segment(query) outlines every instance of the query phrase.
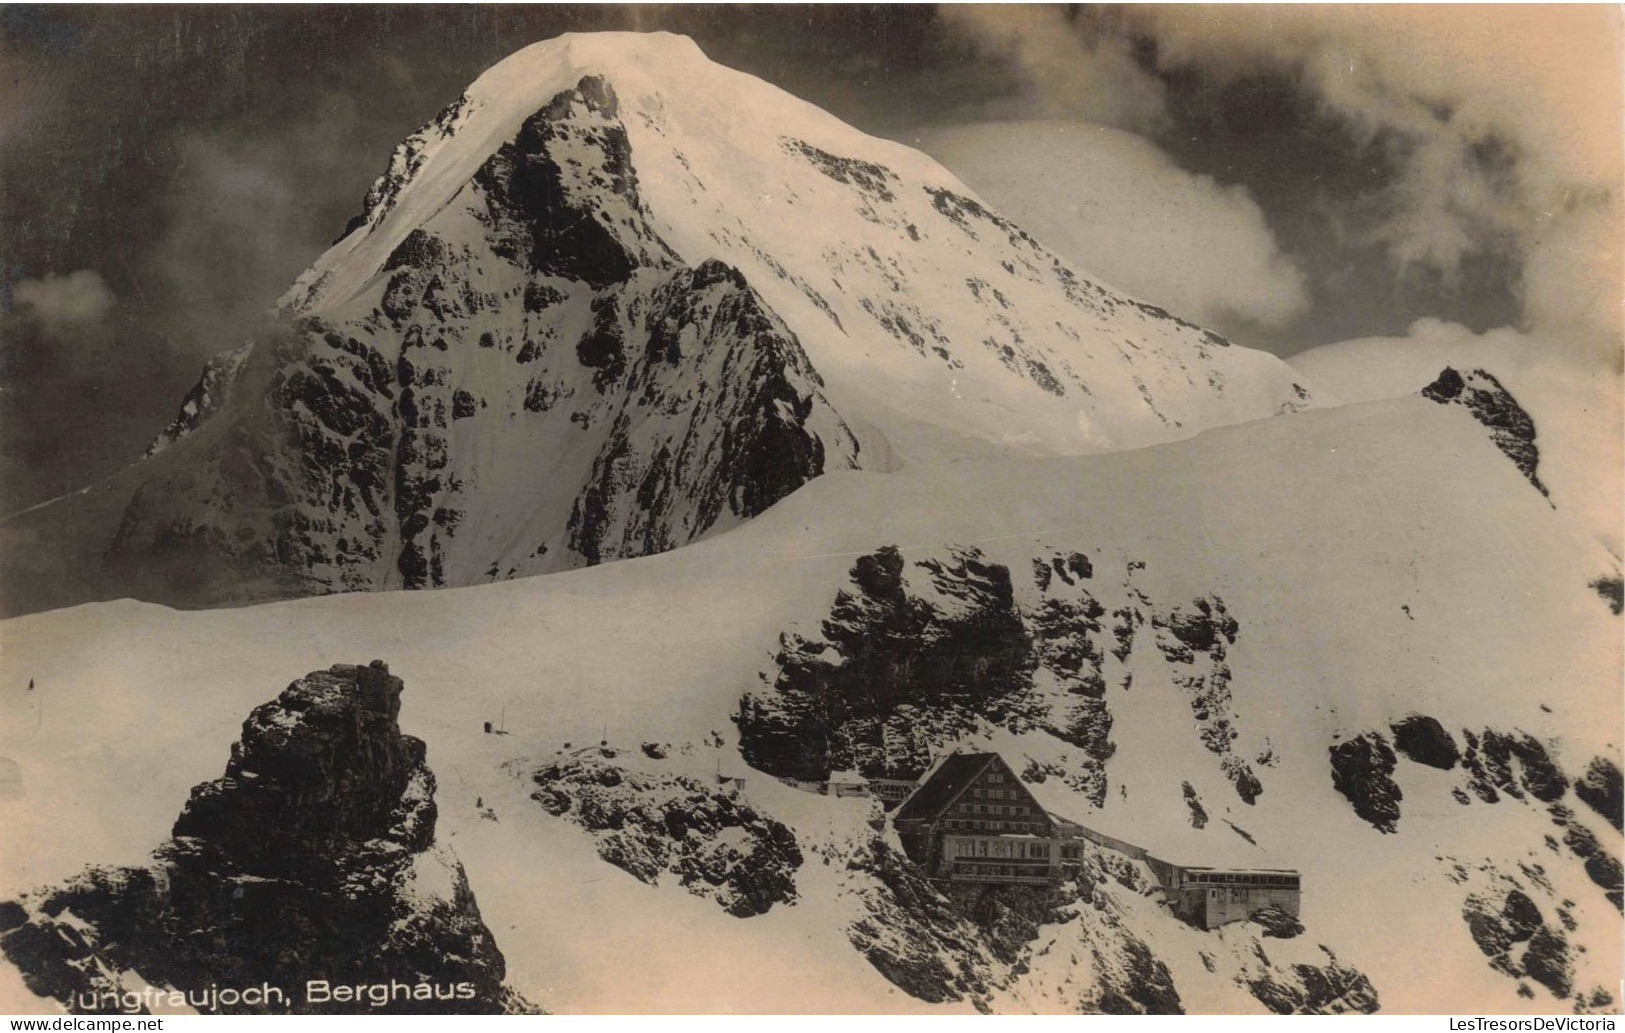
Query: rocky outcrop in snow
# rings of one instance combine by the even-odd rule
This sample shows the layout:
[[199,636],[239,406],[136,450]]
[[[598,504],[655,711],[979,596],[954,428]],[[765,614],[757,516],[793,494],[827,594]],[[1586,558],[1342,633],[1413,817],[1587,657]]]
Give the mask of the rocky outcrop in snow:
[[1618,831],[1622,829],[1622,814],[1625,810],[1625,786],[1619,766],[1609,758],[1594,757],[1585,772],[1574,784],[1575,794],[1593,810],[1604,818]]
[[1369,1014],[1378,1011],[1380,999],[1369,979],[1362,973],[1339,961],[1331,951],[1322,948],[1326,961],[1321,965],[1298,963],[1287,966],[1283,972],[1268,973],[1249,979],[1247,985],[1252,994],[1275,1014]]
[[1423,396],[1441,404],[1461,406],[1489,430],[1496,445],[1544,497],[1550,494],[1537,475],[1539,458],[1534,421],[1498,379],[1483,369],[1473,369],[1464,375],[1453,368],[1447,366],[1436,380],[1422,390]]
[[1380,1000],[1368,977],[1322,945],[1303,941],[1304,927],[1289,916],[1261,914],[1251,923],[1230,926],[1221,938],[1190,930],[1150,898],[1156,883],[1141,864],[1111,850],[1087,843],[1065,879],[1050,888],[931,883],[879,836],[844,852],[844,888],[859,901],[863,913],[848,929],[849,940],[887,979],[913,996],[932,1003],[967,1000],[981,1010],[1003,1011],[1031,1007],[1050,1012],[1179,1014],[1186,1010],[1180,987],[1191,977],[1168,964],[1169,925],[1193,940],[1208,974],[1241,989],[1272,1011],[1284,1013],[1368,1013],[1377,1010]]
[[759,813],[733,789],[680,774],[639,772],[617,765],[612,749],[584,749],[534,772],[532,797],[550,814],[575,823],[594,837],[600,857],[651,886],[671,875],[692,894],[713,899],[730,914],[743,918],[765,913],[775,906],[796,900],[795,873],[804,860],[793,832],[781,822]]
[[[400,734],[397,722],[403,683],[378,660],[368,667],[341,665],[303,677],[248,717],[223,777],[196,787],[165,843],[145,868],[91,868],[63,886],[42,890],[6,907],[0,947],[33,991],[83,1012],[125,1011],[146,986],[199,1011],[455,1013],[522,1011],[531,1007],[503,985],[505,965],[456,856],[435,841],[435,784],[421,740]],[[379,987],[351,1000],[327,1000],[307,991],[311,979],[335,986]],[[209,987],[261,987],[278,987],[281,998],[208,998]]]
[[1443,770],[1451,770],[1462,757],[1454,739],[1438,720],[1427,715],[1413,714],[1391,725],[1394,748],[1409,760]]
[[[1379,731],[1368,731],[1334,744],[1331,749],[1333,786],[1349,800],[1357,815],[1384,833],[1399,830],[1402,797],[1396,777],[1401,761],[1459,774],[1450,794],[1461,806],[1525,807],[1544,813],[1551,830],[1544,837],[1545,854],[1530,849],[1516,869],[1486,860],[1439,857],[1451,882],[1470,888],[1461,911],[1474,939],[1496,972],[1542,985],[1557,999],[1570,998],[1574,967],[1570,944],[1578,927],[1576,902],[1557,891],[1560,873],[1571,894],[1588,882],[1620,909],[1625,880],[1618,857],[1619,843],[1585,822],[1567,802],[1569,792],[1620,829],[1616,815],[1618,770],[1605,758],[1595,758],[1583,777],[1571,783],[1544,742],[1521,730],[1462,729],[1458,740],[1434,717],[1414,713],[1392,724],[1393,741]],[[1518,992],[1531,997],[1526,984]]]
[[916,998],[934,1003],[967,1000],[985,1012],[994,996],[1020,1001],[1035,966],[1049,967],[1048,955],[1057,950],[1082,953],[1081,979],[1053,988],[1045,986],[1051,1005],[1082,1012],[1129,1014],[1178,1014],[1184,1011],[1169,968],[1122,917],[1109,892],[1101,889],[1115,863],[1103,853],[1088,853],[1068,880],[1050,888],[934,884],[879,836],[847,855],[845,877],[866,912],[847,929],[850,941],[887,979]]
[[1188,607],[1176,607],[1165,613],[1152,613],[1151,620],[1159,650],[1171,666],[1173,683],[1186,694],[1204,746],[1220,760],[1221,767],[1243,802],[1252,805],[1264,790],[1250,763],[1233,749],[1233,742],[1239,735],[1231,705],[1231,671],[1226,661],[1227,647],[1235,645],[1240,624],[1229,613],[1222,598],[1212,595],[1194,600]]
[[1334,744],[1330,749],[1333,787],[1349,801],[1357,815],[1381,832],[1394,833],[1400,816],[1401,789],[1391,777],[1396,765],[1395,752],[1384,735],[1374,732],[1369,732]]
[[1513,978],[1528,978],[1543,985],[1559,998],[1567,998],[1572,990],[1573,967],[1569,955],[1571,947],[1562,929],[1549,926],[1540,908],[1511,879],[1489,891],[1471,894],[1466,899],[1462,914],[1475,942],[1490,961],[1491,967]]
[[737,717],[742,755],[753,766],[784,778],[823,779],[834,769],[856,769],[871,777],[917,778],[929,766],[935,745],[983,717],[999,722],[1031,714],[1032,639],[1014,606],[1010,572],[1005,566],[985,563],[975,549],[953,550],[945,561],[929,560],[907,566],[899,549],[886,547],[858,559],[851,571],[851,587],[840,590],[817,638],[786,634],[775,659],[779,671],[771,686],[744,696]]
[[1485,803],[1495,803],[1502,797],[1551,804],[1565,796],[1570,784],[1544,744],[1524,731],[1504,732],[1496,729],[1462,730],[1463,749],[1436,718],[1413,713],[1391,725],[1392,741],[1381,731],[1367,731],[1331,745],[1332,784],[1353,806],[1356,814],[1383,832],[1394,832],[1401,815],[1402,792],[1393,777],[1399,758],[1449,772],[1459,766],[1466,777],[1451,792],[1458,803],[1465,805],[1474,797]]
[[[976,548],[950,547],[911,563],[893,546],[859,558],[816,634],[784,632],[765,684],[744,694],[735,718],[744,759],[759,769],[784,777],[818,780],[833,770],[854,768],[872,777],[917,778],[945,746],[984,722],[1016,731],[1039,730],[1077,749],[1063,770],[1035,769],[1032,781],[1055,773],[1099,807],[1108,789],[1107,765],[1114,754],[1109,688],[1129,692],[1133,675],[1127,664],[1139,627],[1153,626],[1164,674],[1188,700],[1196,735],[1245,804],[1255,801],[1264,789],[1251,763],[1232,746],[1240,734],[1230,707],[1230,672],[1224,656],[1241,628],[1220,597],[1212,594],[1186,605],[1160,608],[1134,586],[1135,562],[1120,586],[1095,585],[1095,565],[1081,552],[1058,552],[1033,558],[1031,584],[1017,584],[1006,566],[988,562]],[[1110,612],[1100,597],[1120,603]]]
[[1588,583],[1606,603],[1614,615],[1619,615],[1625,611],[1625,580],[1618,576],[1603,576]]

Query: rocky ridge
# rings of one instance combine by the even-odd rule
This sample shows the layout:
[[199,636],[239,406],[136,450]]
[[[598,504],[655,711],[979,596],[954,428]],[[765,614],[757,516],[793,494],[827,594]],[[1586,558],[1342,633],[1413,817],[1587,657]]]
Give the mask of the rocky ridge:
[[1539,452],[1534,421],[1498,379],[1483,369],[1470,370],[1465,375],[1451,367],[1446,367],[1434,381],[1422,389],[1423,396],[1440,404],[1461,406],[1489,430],[1496,445],[1543,496],[1549,496],[1548,490],[1538,477]]
[[[72,880],[0,906],[0,949],[35,993],[54,998],[71,1012],[145,1012],[158,1005],[218,1013],[483,1013],[534,1010],[504,984],[505,960],[486,926],[460,861],[435,836],[434,780],[422,741],[400,733],[397,720],[403,683],[378,660],[368,667],[343,665],[311,673],[250,714],[222,778],[196,786],[167,841],[144,868],[90,868]],[[312,982],[341,988],[338,994],[311,989]],[[242,989],[272,987],[255,997]],[[364,988],[346,999],[342,987]]]

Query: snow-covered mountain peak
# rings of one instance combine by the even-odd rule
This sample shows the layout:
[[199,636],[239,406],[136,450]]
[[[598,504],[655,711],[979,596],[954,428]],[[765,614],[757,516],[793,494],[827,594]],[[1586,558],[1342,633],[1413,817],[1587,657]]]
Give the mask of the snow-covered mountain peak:
[[[666,34],[573,34],[533,45],[494,66],[400,149],[351,228],[282,298],[289,313],[354,318],[378,305],[391,266],[414,233],[422,232],[467,254],[478,278],[489,280],[490,224],[512,213],[512,198],[494,199],[480,181],[497,155],[523,156],[537,174],[520,192],[562,194],[546,207],[552,222],[591,218],[663,256],[691,266],[716,258],[737,269],[796,333],[814,365],[843,397],[838,408],[860,426],[878,428],[886,450],[917,458],[987,453],[986,445],[1048,455],[1133,447],[1309,404],[1310,394],[1282,363],[1269,356],[1228,347],[1222,338],[1091,280],[993,210],[948,171],[916,150],[871,137],[765,82],[708,61],[690,40]],[[599,206],[607,191],[623,194],[631,208],[619,212]],[[633,253],[624,265],[634,268],[649,256]]]
[[501,145],[515,137],[525,120],[542,111],[555,99],[588,81],[593,103],[613,118],[626,103],[648,129],[658,124],[662,133],[690,131],[742,139],[765,130],[829,139],[833,135],[859,138],[897,153],[893,157],[920,156],[906,148],[865,137],[815,107],[753,77],[710,62],[689,37],[669,33],[604,32],[566,34],[528,46],[489,68],[456,100],[397,149],[389,168],[369,192],[363,215],[283,298],[281,304],[304,311],[337,304],[378,268],[425,216],[442,208]]
[[[119,594],[155,565],[157,597],[196,604],[293,593],[464,585],[661,552],[741,524],[830,470],[891,470],[913,462],[1108,451],[1139,447],[1312,406],[1316,400],[1286,364],[1091,280],[986,204],[927,155],[866,134],[760,80],[706,60],[690,40],[662,34],[571,35],[529,47],[493,67],[396,150],[357,217],[282,299],[280,324],[231,368],[229,400],[207,382],[168,446],[102,496],[85,519],[37,518],[88,540],[71,546],[120,565]],[[80,597],[54,570],[39,575],[53,599]]]

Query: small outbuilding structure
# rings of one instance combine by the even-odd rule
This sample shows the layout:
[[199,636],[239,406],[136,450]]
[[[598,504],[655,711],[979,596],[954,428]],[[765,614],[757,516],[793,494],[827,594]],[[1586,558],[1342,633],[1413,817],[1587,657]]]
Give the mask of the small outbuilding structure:
[[1162,886],[1165,898],[1176,915],[1203,929],[1210,930],[1231,922],[1246,920],[1260,909],[1273,907],[1298,918],[1301,904],[1301,877],[1298,871],[1287,869],[1209,867],[1174,864],[1147,856],[1146,861]]

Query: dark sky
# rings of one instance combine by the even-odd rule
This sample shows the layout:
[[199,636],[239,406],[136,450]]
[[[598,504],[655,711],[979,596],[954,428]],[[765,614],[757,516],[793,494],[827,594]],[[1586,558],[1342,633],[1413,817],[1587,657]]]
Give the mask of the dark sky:
[[[134,457],[170,416],[207,356],[241,343],[287,285],[341,230],[397,143],[440,109],[485,68],[528,43],[574,29],[666,29],[690,34],[713,60],[754,73],[874,134],[912,142],[923,127],[1054,116],[1054,93],[1021,45],[925,6],[429,7],[88,7],[0,6],[0,71],[12,100],[0,119],[0,505],[5,512],[81,485]],[[1341,338],[1400,333],[1418,316],[1438,316],[1480,330],[1516,320],[1520,251],[1513,240],[1487,235],[1444,270],[1423,263],[1397,267],[1379,235],[1359,232],[1361,219],[1379,225],[1383,195],[1410,156],[1404,135],[1359,123],[1327,104],[1281,61],[1219,67],[1171,61],[1158,32],[1108,8],[1069,8],[1062,26],[1093,55],[1120,52],[1165,97],[1157,117],[1131,125],[1185,169],[1249,191],[1281,249],[1302,270],[1310,305],[1288,324],[1220,326],[1244,342],[1283,353]],[[99,275],[104,292],[66,298],[62,319],[22,301],[26,283],[87,270]],[[1486,133],[1482,163],[1491,169],[1498,157],[1494,135]]]

